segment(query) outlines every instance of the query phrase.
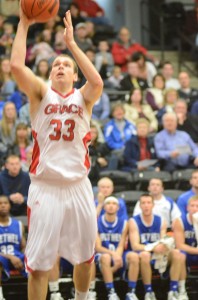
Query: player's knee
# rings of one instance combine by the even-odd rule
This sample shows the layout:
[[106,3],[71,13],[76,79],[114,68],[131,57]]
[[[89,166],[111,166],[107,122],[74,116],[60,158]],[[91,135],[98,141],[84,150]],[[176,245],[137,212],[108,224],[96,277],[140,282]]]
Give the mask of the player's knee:
[[102,265],[109,265],[110,267],[111,263],[111,258],[110,254],[106,253],[104,254],[102,254],[100,261]]
[[150,264],[151,256],[151,254],[149,252],[143,251],[141,252],[139,258],[140,256],[141,263],[145,263]]
[[181,258],[180,251],[177,249],[173,249],[171,252],[171,260],[175,262],[176,261],[181,262]]
[[133,252],[129,252],[127,255],[127,260],[128,264],[134,264],[138,265],[139,263],[139,257],[137,253]]

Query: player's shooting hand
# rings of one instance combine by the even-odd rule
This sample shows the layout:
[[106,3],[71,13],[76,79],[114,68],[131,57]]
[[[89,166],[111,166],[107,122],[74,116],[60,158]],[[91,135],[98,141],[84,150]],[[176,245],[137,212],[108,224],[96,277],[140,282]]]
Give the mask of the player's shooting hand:
[[65,27],[64,36],[66,44],[67,47],[70,48],[74,42],[73,26],[72,23],[71,14],[69,9],[65,14],[65,16],[63,20],[64,22]]
[[10,259],[10,261],[15,268],[19,270],[20,270],[24,268],[23,263],[18,257],[14,256],[13,255]]

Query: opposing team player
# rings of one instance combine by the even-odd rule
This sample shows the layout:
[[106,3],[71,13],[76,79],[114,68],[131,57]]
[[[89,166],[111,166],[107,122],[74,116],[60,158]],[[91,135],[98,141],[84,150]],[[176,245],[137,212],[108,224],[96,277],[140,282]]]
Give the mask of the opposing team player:
[[[74,39],[70,10],[66,12],[64,20],[65,29],[64,40],[75,61],[67,56],[59,56],[54,60],[50,75],[51,87],[47,86],[43,81],[36,77],[32,71],[25,66],[26,44],[28,29],[32,22],[20,10],[20,18],[15,39],[13,45],[11,57],[11,69],[19,87],[30,98],[30,111],[33,137],[34,141],[33,157],[30,169],[31,181],[28,200],[29,230],[26,252],[26,266],[30,274],[28,282],[28,300],[42,300],[46,298],[49,271],[55,262],[57,254],[69,261],[74,265],[75,300],[82,300],[87,299],[91,272],[91,265],[94,255],[94,248],[97,231],[96,213],[93,198],[92,188],[87,176],[89,167],[88,146],[91,137],[89,126],[94,103],[100,97],[103,86],[102,79],[93,65],[77,45]],[[84,86],[79,90],[73,89],[73,84],[77,79],[77,67],[76,62],[87,80]]]
[[9,200],[6,196],[0,196],[0,300],[5,300],[3,296],[2,283],[1,285],[2,280],[10,278],[10,270],[17,270],[25,277],[27,277],[27,274],[25,270],[24,257],[24,253],[26,242],[24,232],[24,227],[22,223],[18,220],[10,217],[10,210],[11,208]]

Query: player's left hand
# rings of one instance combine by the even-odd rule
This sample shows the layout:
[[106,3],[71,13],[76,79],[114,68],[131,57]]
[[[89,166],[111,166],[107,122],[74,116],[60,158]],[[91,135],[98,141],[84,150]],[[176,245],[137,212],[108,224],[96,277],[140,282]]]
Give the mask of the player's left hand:
[[65,29],[64,36],[67,47],[70,48],[74,42],[73,26],[72,23],[71,14],[69,9],[65,14],[65,16],[63,20],[64,21]]

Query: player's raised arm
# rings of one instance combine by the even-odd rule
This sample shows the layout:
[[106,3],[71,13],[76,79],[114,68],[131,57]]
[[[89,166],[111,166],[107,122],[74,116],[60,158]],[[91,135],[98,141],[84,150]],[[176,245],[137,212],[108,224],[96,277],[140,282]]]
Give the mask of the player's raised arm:
[[99,74],[92,63],[90,61],[87,57],[78,46],[75,41],[74,39],[73,30],[70,11],[67,11],[65,15],[64,21],[65,29],[65,33],[64,35],[66,44],[68,48],[72,54],[82,72],[87,80],[86,84],[81,88],[81,91],[88,106],[92,107],[95,102],[100,96],[102,92],[103,86],[103,82]]
[[27,35],[29,27],[33,22],[33,20],[29,20],[20,8],[20,20],[18,24],[16,35],[13,43],[11,57],[11,69],[15,79],[20,89],[27,95],[31,102],[40,102],[45,92],[46,87],[44,83],[37,77],[34,74],[26,65],[25,67],[26,47]]

